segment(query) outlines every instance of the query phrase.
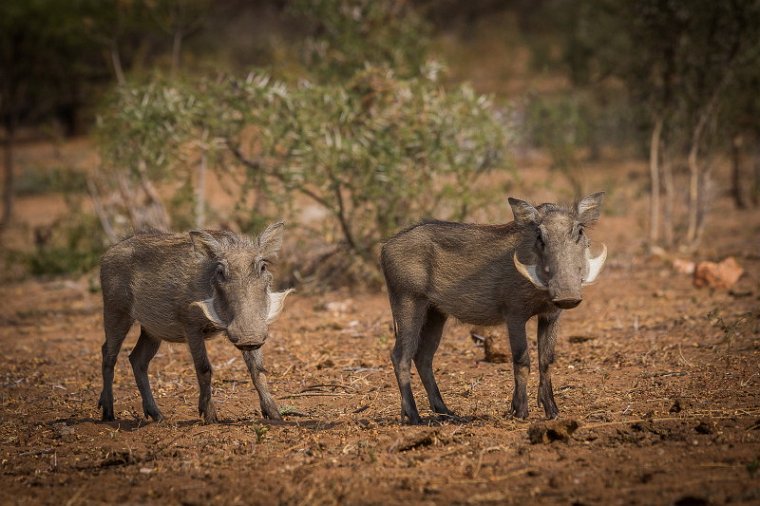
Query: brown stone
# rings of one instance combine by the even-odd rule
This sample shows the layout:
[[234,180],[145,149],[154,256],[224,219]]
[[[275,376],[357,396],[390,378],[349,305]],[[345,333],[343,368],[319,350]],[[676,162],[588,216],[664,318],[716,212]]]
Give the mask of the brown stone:
[[713,288],[722,289],[729,289],[736,283],[743,273],[743,269],[733,257],[728,257],[719,263],[711,262],[700,262],[696,267],[694,274],[694,285],[699,288],[708,286]]

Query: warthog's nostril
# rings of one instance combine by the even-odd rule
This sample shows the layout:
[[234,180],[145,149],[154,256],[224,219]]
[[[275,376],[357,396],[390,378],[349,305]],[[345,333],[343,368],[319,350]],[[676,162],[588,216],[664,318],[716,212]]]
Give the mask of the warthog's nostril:
[[558,307],[562,309],[569,309],[577,307],[582,301],[582,299],[572,298],[564,298],[560,299],[553,299],[552,302]]
[[227,334],[229,339],[233,344],[238,342],[240,339],[239,337]]

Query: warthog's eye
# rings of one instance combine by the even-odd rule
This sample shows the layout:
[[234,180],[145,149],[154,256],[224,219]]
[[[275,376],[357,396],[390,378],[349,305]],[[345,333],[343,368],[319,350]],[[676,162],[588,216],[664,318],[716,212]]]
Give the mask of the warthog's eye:
[[257,261],[254,266],[254,272],[255,272],[260,276],[264,275],[267,272],[268,268],[268,263],[267,261],[262,259]]
[[578,243],[583,239],[584,235],[584,230],[582,226],[579,226],[578,229],[578,237],[576,241]]
[[224,265],[220,263],[221,264],[217,264],[215,275],[218,281],[223,282],[227,280],[226,270]]
[[545,244],[543,239],[540,234],[539,236],[538,234],[536,243],[539,249],[542,250],[545,248]]

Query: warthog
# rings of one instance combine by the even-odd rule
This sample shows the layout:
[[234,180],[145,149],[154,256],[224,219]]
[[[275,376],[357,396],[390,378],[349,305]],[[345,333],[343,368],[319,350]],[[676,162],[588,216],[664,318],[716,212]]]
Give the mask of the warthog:
[[381,263],[387,284],[396,340],[391,356],[401,395],[402,419],[414,424],[421,422],[410,385],[411,363],[413,359],[425,389],[432,411],[444,416],[455,416],[444,403],[434,377],[432,365],[447,317],[452,316],[465,323],[488,326],[506,322],[512,355],[515,380],[511,411],[515,417],[527,418],[528,408],[526,385],[530,366],[525,327],[527,320],[538,314],[538,345],[540,376],[538,400],[548,418],[555,418],[558,414],[551,383],[551,369],[561,310],[576,307],[581,301],[581,287],[594,282],[602,269],[606,256],[606,245],[598,256],[591,257],[586,229],[599,218],[604,193],[596,193],[583,199],[571,208],[549,203],[535,207],[521,200],[509,198],[515,221],[504,225],[481,225],[433,221],[422,222],[399,233],[384,244],[381,254]]
[[214,423],[218,417],[211,397],[211,369],[204,341],[223,333],[241,350],[259,397],[263,417],[281,419],[278,407],[268,391],[261,348],[268,336],[268,326],[281,312],[284,300],[291,291],[271,292],[272,275],[267,268],[275,259],[282,243],[283,223],[270,225],[255,241],[227,232],[196,230],[184,235],[157,232],[141,233],[113,245],[105,254],[101,263],[101,279],[104,308],[105,343],[102,348],[103,389],[99,401],[103,420],[114,420],[112,387],[115,363],[123,341],[134,322],[138,321],[141,327],[139,339],[129,357],[142,399],[144,415],[157,421],[163,418],[153,398],[147,373],[149,363],[158,351],[162,340],[187,343],[194,362],[200,388],[199,411],[206,423]]

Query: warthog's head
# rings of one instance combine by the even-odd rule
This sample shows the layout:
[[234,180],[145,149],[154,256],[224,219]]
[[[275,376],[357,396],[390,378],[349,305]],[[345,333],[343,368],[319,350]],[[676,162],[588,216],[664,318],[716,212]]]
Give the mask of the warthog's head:
[[230,233],[199,231],[190,232],[194,250],[201,258],[206,270],[204,278],[210,280],[213,294],[210,298],[193,303],[217,329],[225,331],[230,341],[241,349],[254,349],[260,347],[268,337],[268,326],[281,312],[284,300],[292,289],[281,292],[271,292],[272,275],[269,271],[270,264],[275,260],[282,243],[283,222],[270,225],[254,242]]
[[[513,259],[518,272],[528,279],[537,289],[547,291],[552,302],[559,308],[567,309],[575,307],[582,302],[581,287],[593,283],[597,278],[606,260],[607,250],[604,244],[599,254],[592,257],[589,240],[584,230],[598,220],[604,193],[600,191],[583,199],[571,209],[554,204],[545,204],[535,207],[521,200],[509,198],[516,224],[533,232],[532,241],[516,251]],[[517,254],[525,259],[523,264]]]

